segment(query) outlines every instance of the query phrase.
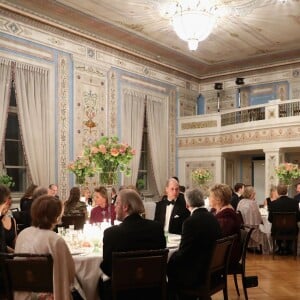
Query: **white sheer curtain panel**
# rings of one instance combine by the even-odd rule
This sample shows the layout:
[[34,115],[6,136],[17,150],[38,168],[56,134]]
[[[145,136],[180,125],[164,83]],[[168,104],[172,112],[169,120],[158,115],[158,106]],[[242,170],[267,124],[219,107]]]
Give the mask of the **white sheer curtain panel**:
[[136,154],[133,158],[130,166],[133,174],[129,177],[124,176],[124,184],[126,185],[131,184],[135,185],[137,180],[139,165],[141,154],[141,149],[143,133],[144,122],[145,102],[145,94],[133,90],[123,89],[122,124],[122,141],[127,143],[133,147],[136,151]]
[[155,97],[151,95],[152,96],[147,96],[147,104],[146,106],[147,112],[148,130],[150,149],[151,154],[154,176],[158,191],[161,195],[164,191],[165,187],[165,183],[167,179],[168,173],[167,174],[168,164],[168,120],[167,103],[167,99]]
[[0,146],[2,146],[4,139],[7,120],[7,115],[9,103],[10,92],[12,76],[11,71],[11,61],[1,58],[0,61],[0,98],[2,103],[0,106]]
[[51,145],[53,145],[54,141],[52,137],[53,133],[50,132],[50,125],[52,121],[49,116],[50,112],[49,85],[48,70],[42,68],[24,64],[16,63],[15,83],[17,104],[19,112],[19,118],[25,152],[28,164],[31,174],[33,182],[38,185],[47,186],[51,183],[51,168],[55,167],[51,157]]

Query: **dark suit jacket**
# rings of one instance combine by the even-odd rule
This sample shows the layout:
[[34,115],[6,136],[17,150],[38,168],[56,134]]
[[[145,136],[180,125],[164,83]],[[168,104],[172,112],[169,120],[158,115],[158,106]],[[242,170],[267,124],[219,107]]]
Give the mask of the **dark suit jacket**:
[[243,197],[238,195],[239,194],[233,193],[232,196],[231,200],[231,204],[235,211],[237,208],[238,204],[241,199],[243,199]]
[[[177,234],[181,234],[182,232],[182,225],[186,218],[190,216],[190,211],[186,208],[186,204],[183,193],[179,193],[179,194],[178,198],[177,198],[172,211],[169,224],[169,233]],[[156,205],[154,221],[158,221],[164,228],[165,220],[166,208],[168,201],[166,197],[167,196],[164,196],[161,201],[157,202]]]
[[144,219],[136,213],[125,218],[123,222],[119,225],[112,226],[104,231],[103,244],[103,260],[100,266],[102,270],[106,275],[111,276],[112,266],[112,252],[130,251],[139,250],[145,250],[162,249],[166,247],[166,241],[162,226],[154,221]]
[[300,202],[300,193],[298,193],[298,194],[294,196],[294,198],[299,204]]
[[173,284],[187,287],[197,285],[205,276],[208,266],[209,259],[212,253],[212,249],[215,242],[222,235],[220,226],[216,218],[205,208],[200,208],[195,210],[191,216],[184,221],[181,242],[178,250],[171,257],[168,264],[168,276],[170,284],[173,285]]
[[268,209],[269,209],[269,214],[268,219],[272,224],[272,213],[275,212],[296,212],[298,221],[300,220],[299,207],[298,201],[294,199],[287,196],[281,196],[276,200],[271,202]]

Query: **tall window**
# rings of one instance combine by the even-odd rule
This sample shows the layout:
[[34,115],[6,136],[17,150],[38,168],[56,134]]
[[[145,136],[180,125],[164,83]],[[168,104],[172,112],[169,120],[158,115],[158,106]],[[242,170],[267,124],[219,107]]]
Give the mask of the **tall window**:
[[147,122],[147,117],[146,112],[145,110],[144,123],[143,135],[142,139],[141,154],[139,168],[137,182],[137,187],[142,190],[147,190],[149,189],[148,178],[148,141]]
[[11,176],[15,182],[15,186],[10,189],[14,192],[23,192],[26,188],[26,178],[27,174],[26,169],[26,165],[20,131],[17,108],[15,92],[14,84],[12,81],[10,100],[8,113],[7,120],[7,124],[5,136],[4,149],[4,162],[7,175]]

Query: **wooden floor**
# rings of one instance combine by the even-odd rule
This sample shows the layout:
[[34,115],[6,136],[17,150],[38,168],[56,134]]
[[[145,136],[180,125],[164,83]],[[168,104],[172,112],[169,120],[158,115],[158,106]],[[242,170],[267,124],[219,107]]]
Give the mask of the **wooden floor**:
[[[254,275],[258,275],[258,287],[248,289],[248,300],[293,300],[300,299],[300,257],[298,256],[296,260],[291,256],[275,256],[274,260],[272,259],[272,255],[263,255],[247,254],[247,259],[246,272],[248,276]],[[229,275],[228,280],[229,300],[245,300],[240,279],[238,280],[241,295],[239,298],[234,287],[233,277]],[[223,293],[218,293],[211,298],[214,300],[219,300],[223,299]]]

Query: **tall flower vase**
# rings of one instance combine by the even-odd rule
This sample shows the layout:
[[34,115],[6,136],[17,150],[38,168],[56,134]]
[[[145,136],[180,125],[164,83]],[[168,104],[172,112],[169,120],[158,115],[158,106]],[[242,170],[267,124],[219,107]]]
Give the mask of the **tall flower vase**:
[[83,185],[85,182],[85,177],[83,176],[76,176],[75,181],[76,184],[80,189],[82,184]]
[[117,172],[103,172],[99,174],[99,176],[100,184],[104,186],[107,190],[108,198],[108,202],[111,203],[111,199],[112,189],[113,185],[117,182]]

